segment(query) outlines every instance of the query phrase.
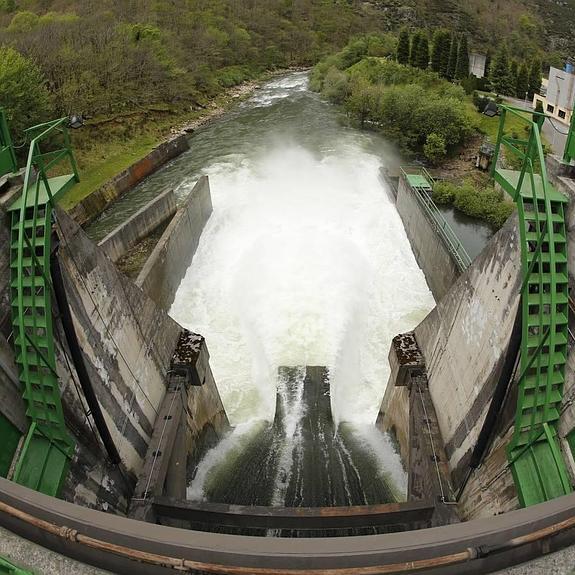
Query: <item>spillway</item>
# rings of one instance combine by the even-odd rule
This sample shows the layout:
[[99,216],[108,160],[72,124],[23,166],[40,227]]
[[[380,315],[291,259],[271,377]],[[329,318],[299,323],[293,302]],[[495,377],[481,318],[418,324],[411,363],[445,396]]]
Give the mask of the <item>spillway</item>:
[[307,74],[297,73],[268,83],[223,120],[197,133],[192,140],[192,150],[167,169],[173,181],[178,180],[181,193],[185,193],[201,174],[210,176],[214,213],[208,223],[191,266],[177,293],[170,315],[186,327],[205,336],[210,348],[212,367],[224,405],[235,430],[230,438],[217,447],[194,472],[189,496],[201,499],[206,478],[223,460],[243,449],[262,422],[272,422],[275,418],[278,367],[287,366],[322,365],[329,371],[331,406],[336,426],[345,422],[356,443],[372,454],[400,492],[405,488],[405,473],[389,438],[380,434],[373,426],[389,374],[386,351],[393,336],[414,327],[435,304],[416,262],[399,216],[381,177],[382,168],[396,165],[400,161],[393,147],[381,137],[348,127],[335,109],[308,89]]

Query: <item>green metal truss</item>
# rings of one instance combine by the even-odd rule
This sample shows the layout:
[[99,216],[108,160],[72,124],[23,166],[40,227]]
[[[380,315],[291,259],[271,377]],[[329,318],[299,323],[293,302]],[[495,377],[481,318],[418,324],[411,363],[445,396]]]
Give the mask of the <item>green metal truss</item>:
[[[564,210],[567,199],[548,182],[540,131],[546,116],[502,105],[500,126],[493,167],[493,177],[517,204],[519,220],[523,279],[521,290],[522,322],[522,335],[517,405],[513,437],[507,449],[508,456],[521,504],[526,506],[546,501],[570,492],[571,486],[557,438],[563,392],[568,339],[568,285],[566,224]],[[506,133],[506,120],[511,115],[525,123],[527,140]],[[501,169],[499,160],[503,148],[509,161],[514,158],[520,170]]]
[[5,112],[1,107],[0,110],[0,177],[7,174],[17,171],[17,163]]
[[[58,494],[66,475],[70,459],[76,448],[65,423],[56,368],[52,320],[52,289],[50,275],[51,240],[52,232],[52,209],[57,198],[79,181],[77,169],[67,130],[67,118],[33,127],[27,132],[31,140],[22,195],[9,209],[11,215],[11,302],[17,364],[31,424],[16,466],[14,481],[31,488],[53,496]],[[49,176],[55,171],[60,174],[66,166],[73,172],[69,175]],[[40,146],[50,151],[42,151]]]

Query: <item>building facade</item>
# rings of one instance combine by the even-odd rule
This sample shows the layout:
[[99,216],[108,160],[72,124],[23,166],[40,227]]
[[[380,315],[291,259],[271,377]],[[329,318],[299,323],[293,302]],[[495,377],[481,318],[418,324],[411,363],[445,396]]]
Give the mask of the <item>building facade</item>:
[[533,102],[534,108],[540,102],[545,112],[556,119],[566,124],[570,124],[575,100],[575,76],[572,65],[568,64],[562,70],[557,68],[551,67],[548,80],[544,80],[539,94],[535,94]]

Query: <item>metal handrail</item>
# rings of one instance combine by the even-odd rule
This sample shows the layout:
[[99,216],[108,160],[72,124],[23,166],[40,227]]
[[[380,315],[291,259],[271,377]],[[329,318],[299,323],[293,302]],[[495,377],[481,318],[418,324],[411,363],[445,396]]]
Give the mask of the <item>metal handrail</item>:
[[[472,260],[459,239],[457,235],[443,216],[430,195],[408,184],[410,188],[414,193],[416,198],[420,204],[434,228],[452,256],[461,272],[465,271],[471,264]],[[413,169],[419,170],[419,175],[424,175],[432,187],[436,183],[434,179],[424,167],[417,167]],[[407,182],[408,183],[406,168],[402,167],[401,170]],[[408,166],[407,169],[412,169]]]

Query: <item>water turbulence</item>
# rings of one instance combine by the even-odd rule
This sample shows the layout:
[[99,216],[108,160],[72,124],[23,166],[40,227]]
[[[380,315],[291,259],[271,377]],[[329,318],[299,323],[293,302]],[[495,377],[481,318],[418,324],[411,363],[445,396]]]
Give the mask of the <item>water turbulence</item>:
[[207,338],[215,380],[235,431],[207,454],[192,474],[188,498],[233,503],[287,506],[367,504],[396,500],[405,492],[405,473],[389,438],[373,426],[389,375],[388,350],[394,335],[412,329],[433,306],[433,299],[413,255],[401,221],[380,177],[381,166],[397,161],[391,147],[382,138],[344,127],[333,108],[308,90],[306,74],[294,74],[268,84],[226,118],[194,136],[191,151],[202,159],[183,158],[168,168],[183,190],[190,188],[200,174],[209,174],[214,208],[193,261],[179,289],[171,314],[182,324]]

